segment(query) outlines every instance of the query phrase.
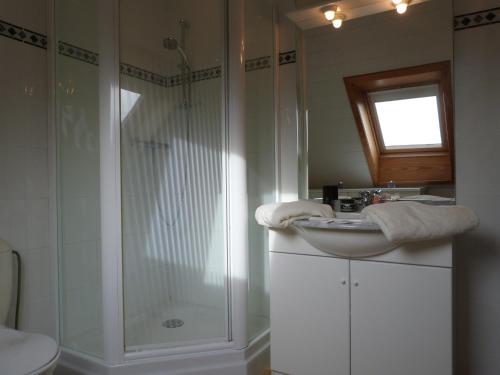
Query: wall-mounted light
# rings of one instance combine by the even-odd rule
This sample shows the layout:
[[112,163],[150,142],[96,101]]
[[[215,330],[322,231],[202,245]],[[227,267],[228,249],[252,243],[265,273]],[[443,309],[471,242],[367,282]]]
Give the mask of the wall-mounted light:
[[397,13],[401,14],[405,13],[407,9],[410,2],[410,0],[392,0],[393,5],[397,8],[396,9]]
[[332,22],[332,24],[335,29],[339,29],[342,26],[343,22],[346,18],[345,14],[339,11],[337,11],[335,16]]
[[324,15],[326,19],[326,20],[330,21],[334,20],[335,16],[335,15],[338,10],[339,9],[337,5],[332,4],[323,7],[319,9]]

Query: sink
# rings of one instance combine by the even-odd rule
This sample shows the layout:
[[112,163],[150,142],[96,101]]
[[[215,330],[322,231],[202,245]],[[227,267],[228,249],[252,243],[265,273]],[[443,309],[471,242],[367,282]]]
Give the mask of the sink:
[[354,213],[343,213],[332,219],[327,219],[297,220],[292,227],[307,243],[319,250],[336,256],[348,258],[360,258],[369,257],[385,253],[396,248],[398,245],[388,241],[378,226],[361,218],[360,214]]
[[343,219],[357,219],[361,220],[362,218],[361,213],[357,212],[336,212],[335,215],[336,218]]

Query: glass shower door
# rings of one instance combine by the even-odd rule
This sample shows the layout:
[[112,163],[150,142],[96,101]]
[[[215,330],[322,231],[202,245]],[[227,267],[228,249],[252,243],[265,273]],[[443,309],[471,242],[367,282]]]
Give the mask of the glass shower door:
[[225,145],[226,130],[223,107],[224,101],[223,81],[225,2],[221,0],[199,1],[149,1],[120,0],[121,138],[125,347],[128,351],[147,348],[186,345],[228,340],[228,296],[227,279]]
[[57,158],[56,172],[57,184],[59,286],[59,330],[61,347],[99,357],[103,356],[102,315],[101,240],[100,223],[100,179],[99,86],[100,67],[99,63],[98,0],[91,0],[83,2],[56,0],[54,4],[56,53],[54,57],[55,67],[55,127]]
[[269,329],[270,302],[269,297],[269,231],[255,221],[254,216],[255,211],[260,205],[275,202],[277,197],[275,158],[275,120],[274,75],[275,57],[273,31],[273,4],[266,0],[246,0],[245,5],[246,65],[245,81],[246,111],[246,153],[248,204],[248,237],[249,255],[248,300],[247,329],[250,340],[258,336]]

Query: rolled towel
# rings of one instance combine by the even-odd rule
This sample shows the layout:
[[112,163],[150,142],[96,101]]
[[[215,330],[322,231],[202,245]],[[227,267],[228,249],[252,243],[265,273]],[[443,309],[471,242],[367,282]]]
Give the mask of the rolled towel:
[[383,233],[390,242],[399,243],[446,238],[459,234],[479,226],[479,220],[475,213],[469,208],[462,206],[438,206],[430,205],[414,202],[392,202],[379,204],[371,205],[363,209],[361,213],[369,220],[379,225]]
[[267,204],[259,206],[255,213],[255,220],[261,225],[273,228],[285,228],[292,224],[296,220],[307,218],[314,216],[327,217],[335,217],[332,208],[328,205],[321,204],[305,200],[301,200],[299,201],[290,202]]

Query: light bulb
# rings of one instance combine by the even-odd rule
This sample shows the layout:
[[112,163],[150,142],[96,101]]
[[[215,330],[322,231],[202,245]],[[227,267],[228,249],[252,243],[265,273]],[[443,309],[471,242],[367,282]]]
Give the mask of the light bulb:
[[325,18],[329,21],[333,20],[335,17],[335,11],[331,10],[328,10],[324,12],[324,14]]
[[407,3],[403,2],[400,3],[396,5],[396,10],[398,14],[403,14],[407,11],[408,5]]
[[333,4],[325,6],[319,9],[321,10],[319,11],[323,12],[324,16],[327,19],[325,20],[332,21],[335,17],[335,15],[338,9],[337,5]]
[[343,22],[346,18],[345,14],[337,10],[336,16],[335,17],[332,22],[332,24],[335,29],[339,29],[342,26]]

